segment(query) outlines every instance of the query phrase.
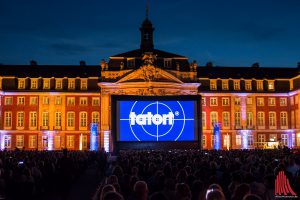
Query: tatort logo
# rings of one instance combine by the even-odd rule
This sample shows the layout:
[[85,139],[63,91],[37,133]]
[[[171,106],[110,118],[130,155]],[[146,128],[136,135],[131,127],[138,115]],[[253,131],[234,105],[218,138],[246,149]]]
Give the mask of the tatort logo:
[[154,115],[150,112],[149,112],[146,114],[142,114],[136,115],[135,112],[131,112],[129,116],[131,125],[135,125],[136,122],[139,125],[152,125],[152,123],[156,125],[167,125],[168,122],[168,125],[173,125],[174,115],[171,111],[167,114],[159,115],[161,114],[154,114]]
[[121,101],[119,110],[120,114],[120,141],[179,141],[177,140],[186,141],[190,141],[194,139],[194,101],[125,101]]

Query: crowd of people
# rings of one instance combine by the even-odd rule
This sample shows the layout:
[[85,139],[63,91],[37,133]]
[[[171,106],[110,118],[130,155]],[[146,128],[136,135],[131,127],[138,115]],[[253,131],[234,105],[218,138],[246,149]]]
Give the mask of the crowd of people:
[[157,151],[153,150],[145,151],[120,151],[117,157],[110,158],[105,171],[105,177],[99,186],[93,197],[94,200],[167,200],[226,200],[268,200],[275,199],[275,183],[276,175],[282,170],[287,176],[292,189],[300,195],[300,150],[277,149],[275,150],[239,150],[221,151],[181,150]]
[[97,152],[81,151],[67,151],[66,149],[61,151],[26,151],[17,149],[13,151],[0,151],[0,199],[44,199],[44,197],[52,196],[59,197],[59,199],[66,199],[74,181],[78,177],[87,169],[88,165],[96,161],[97,159]]

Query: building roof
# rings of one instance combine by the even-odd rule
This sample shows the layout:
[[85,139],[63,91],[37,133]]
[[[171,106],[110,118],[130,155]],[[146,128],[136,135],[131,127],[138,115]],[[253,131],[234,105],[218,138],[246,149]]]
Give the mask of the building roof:
[[[141,58],[145,52],[144,52],[140,49],[136,49],[134,50],[112,56],[110,57],[125,57],[125,58],[129,57]],[[168,52],[156,49],[153,49],[151,52],[158,57],[165,58],[172,58],[176,57],[181,58],[185,58],[187,57],[183,56]]]
[[256,67],[231,67],[217,66],[211,67],[201,66],[203,67],[198,67],[197,74],[199,78],[229,78],[238,79],[242,78],[249,79],[253,78],[260,79],[264,79],[264,78],[268,79],[289,78],[295,77],[296,76],[300,74],[300,69],[298,68],[278,68]]
[[67,77],[100,77],[101,69],[100,65],[96,66],[90,66],[68,65],[0,65],[0,76],[5,76],[26,77],[33,77],[31,78],[40,77],[54,77],[58,78]]

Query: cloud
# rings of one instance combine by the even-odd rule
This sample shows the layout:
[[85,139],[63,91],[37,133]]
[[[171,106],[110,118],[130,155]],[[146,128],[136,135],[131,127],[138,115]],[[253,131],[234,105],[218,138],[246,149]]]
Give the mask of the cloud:
[[91,50],[90,48],[84,45],[72,43],[61,42],[63,43],[54,43],[49,45],[50,50],[55,51],[56,54],[71,55],[79,55],[83,53],[85,53]]

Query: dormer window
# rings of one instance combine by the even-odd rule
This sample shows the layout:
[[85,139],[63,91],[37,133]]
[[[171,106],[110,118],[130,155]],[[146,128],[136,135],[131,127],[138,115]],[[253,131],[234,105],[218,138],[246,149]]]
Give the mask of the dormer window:
[[75,79],[68,79],[68,89],[75,89]]
[[80,87],[81,85],[81,90],[87,90],[87,79],[81,79],[81,84]]
[[274,81],[268,81],[268,90],[274,90],[275,89],[274,86]]
[[18,89],[25,89],[25,79],[18,79]]
[[134,68],[135,66],[135,59],[133,58],[127,58],[127,67],[130,68]]
[[245,90],[249,91],[253,89],[252,88],[251,80],[247,80],[246,82],[245,80]]
[[257,89],[258,91],[262,91],[263,89],[263,81],[262,80],[258,80],[257,83]]
[[38,80],[36,79],[31,79],[31,89],[37,89],[38,87]]
[[228,80],[222,80],[222,90],[228,90],[229,89],[228,84]]
[[170,68],[172,65],[172,59],[167,58],[165,59],[164,60],[164,67],[166,68]]
[[44,79],[43,82],[43,89],[50,89],[50,79]]
[[238,80],[234,80],[234,90],[240,90],[240,81]]
[[58,89],[62,89],[62,79],[56,79],[55,84],[55,88]]
[[217,81],[215,80],[210,80],[210,90],[216,90],[217,88]]

